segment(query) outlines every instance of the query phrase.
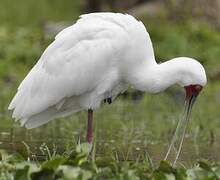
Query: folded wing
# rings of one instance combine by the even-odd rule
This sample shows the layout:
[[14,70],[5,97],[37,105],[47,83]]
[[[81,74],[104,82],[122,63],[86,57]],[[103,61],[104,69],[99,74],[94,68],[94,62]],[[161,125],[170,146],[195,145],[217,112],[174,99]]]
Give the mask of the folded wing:
[[[90,91],[97,86],[102,76],[112,64],[112,60],[118,58],[119,54],[118,52],[123,50],[124,44],[126,44],[124,37],[126,32],[117,24],[111,21],[103,20],[102,18],[84,19],[82,18],[75,24],[63,30],[56,36],[55,40],[45,51],[37,63],[21,83],[15,96],[9,106],[9,109],[13,110],[13,118],[20,121],[22,125],[28,122],[30,118],[38,114],[55,105],[67,97],[78,96]],[[120,36],[121,40],[116,39]],[[122,34],[119,36],[115,35],[117,34]]]

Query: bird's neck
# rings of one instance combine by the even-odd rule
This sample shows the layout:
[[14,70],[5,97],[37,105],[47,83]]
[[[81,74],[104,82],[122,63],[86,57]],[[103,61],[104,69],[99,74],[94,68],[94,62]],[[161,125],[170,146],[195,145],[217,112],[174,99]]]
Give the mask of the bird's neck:
[[156,63],[150,66],[146,65],[146,66],[139,67],[139,69],[135,75],[135,77],[132,84],[136,89],[152,93],[157,93],[163,91],[169,87],[175,84],[180,84],[180,82],[181,76],[179,72],[181,68],[178,63],[175,62],[175,60],[171,60],[163,63],[159,64]]

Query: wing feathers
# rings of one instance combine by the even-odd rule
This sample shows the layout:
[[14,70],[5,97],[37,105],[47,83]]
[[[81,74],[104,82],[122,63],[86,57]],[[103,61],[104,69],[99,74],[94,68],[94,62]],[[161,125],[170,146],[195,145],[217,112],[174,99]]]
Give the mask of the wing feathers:
[[132,17],[127,15],[117,14],[118,15],[100,13],[99,15],[95,14],[83,15],[77,23],[65,29],[58,34],[53,42],[44,52],[36,65],[32,69],[21,83],[15,96],[9,106],[9,110],[14,110],[13,117],[20,120],[21,124],[26,126],[28,128],[36,127],[43,124],[56,117],[73,112],[77,111],[82,108],[78,106],[70,107],[67,111],[63,111],[62,106],[66,103],[61,100],[73,96],[80,96],[95,89],[101,81],[104,74],[111,68],[116,68],[116,60],[119,60],[118,54],[126,50],[126,46],[128,43],[128,35],[125,31],[125,26],[129,26],[129,22]]

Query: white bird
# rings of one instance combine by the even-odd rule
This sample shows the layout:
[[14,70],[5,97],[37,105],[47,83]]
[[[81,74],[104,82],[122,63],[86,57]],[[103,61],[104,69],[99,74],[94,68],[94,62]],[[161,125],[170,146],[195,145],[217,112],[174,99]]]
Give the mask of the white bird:
[[185,57],[176,58],[160,64],[156,63],[151,40],[149,35],[143,23],[137,20],[130,15],[117,13],[92,13],[80,16],[80,19],[76,23],[60,32],[44,52],[36,64],[21,83],[15,96],[9,105],[9,109],[13,111],[13,118],[20,121],[21,125],[29,129],[40,126],[56,118],[67,116],[79,111],[88,110],[88,118],[87,141],[92,143],[92,122],[93,110],[99,107],[102,101],[107,99],[109,101],[114,100],[117,95],[124,92],[130,85],[136,89],[150,93],[158,93],[175,84],[178,84],[186,89],[187,93],[187,99],[189,100],[198,95],[202,87],[206,85],[206,74],[202,65],[197,61],[193,59]]

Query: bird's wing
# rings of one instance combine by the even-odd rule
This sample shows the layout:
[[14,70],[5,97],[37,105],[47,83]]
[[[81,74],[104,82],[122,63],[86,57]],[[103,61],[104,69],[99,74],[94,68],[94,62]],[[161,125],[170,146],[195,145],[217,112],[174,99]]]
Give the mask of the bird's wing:
[[66,97],[76,96],[93,90],[97,86],[101,79],[103,74],[107,71],[109,67],[114,66],[112,63],[114,59],[118,58],[119,54],[123,51],[127,43],[126,38],[128,37],[124,29],[118,24],[111,19],[107,20],[100,16],[100,18],[88,18],[86,15],[85,18],[81,18],[77,23],[63,30],[56,36],[55,40],[45,51],[37,63],[21,83],[15,96],[9,106],[9,109],[13,110],[13,117],[18,120],[23,124],[28,120],[28,118],[56,104]]

